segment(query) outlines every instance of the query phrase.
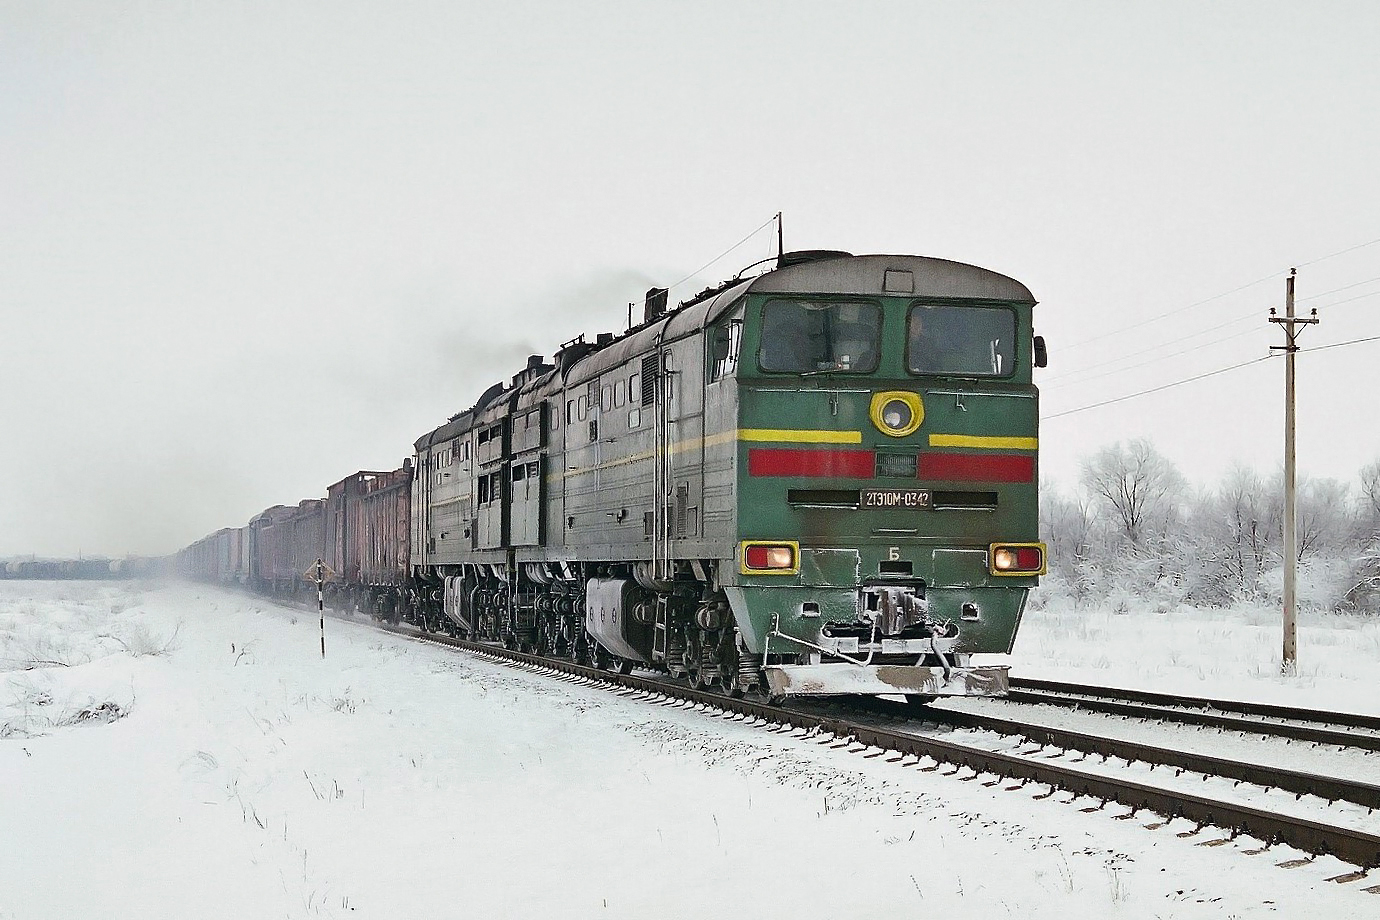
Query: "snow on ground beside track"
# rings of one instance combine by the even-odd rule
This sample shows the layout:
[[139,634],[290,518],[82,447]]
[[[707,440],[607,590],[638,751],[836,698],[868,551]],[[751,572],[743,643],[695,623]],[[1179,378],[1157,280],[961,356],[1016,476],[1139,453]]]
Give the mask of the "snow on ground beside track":
[[1201,848],[1213,831],[1180,839],[1178,824],[1147,831],[1148,817],[1117,821],[1118,807],[1091,813],[1048,799],[854,755],[697,713],[641,703],[382,633],[361,622],[326,621],[328,658],[320,659],[316,615],[240,594],[189,585],[0,582],[0,919],[84,917],[556,917],[686,918],[725,913],[762,920],[942,914],[955,917],[1372,917],[1380,898],[1323,879],[1347,868],[1326,858],[1294,870],[1274,868],[1290,850],[1246,857],[1247,841]]
[[1025,614],[1010,661],[1014,675],[1232,699],[1252,700],[1294,706],[1380,714],[1380,618],[1311,611],[1299,613],[1297,671],[1293,676],[1281,676],[1282,616],[1280,609],[1250,604],[1227,609],[1156,605],[1152,600],[1125,599],[1115,605],[1076,606],[1062,597],[1043,608],[1036,605]]

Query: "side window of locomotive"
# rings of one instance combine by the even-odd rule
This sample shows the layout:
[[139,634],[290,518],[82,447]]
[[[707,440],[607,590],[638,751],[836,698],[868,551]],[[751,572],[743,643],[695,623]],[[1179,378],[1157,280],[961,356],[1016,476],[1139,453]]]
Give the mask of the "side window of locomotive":
[[1014,373],[1017,324],[1015,311],[1004,307],[968,307],[915,304],[911,309],[908,319],[906,359],[908,371],[913,374],[976,377],[1006,377]]
[[862,302],[824,302],[778,299],[767,303],[763,309],[759,364],[762,371],[789,373],[870,373],[877,368],[880,348],[881,312],[879,305]]
[[502,471],[481,476],[478,481],[478,504],[489,504],[500,500],[502,496]]
[[626,403],[625,385],[624,380],[620,379],[615,382],[613,394],[614,408],[620,408]]
[[715,327],[709,337],[709,381],[713,382],[732,375],[737,367],[741,337],[741,320],[734,320]]

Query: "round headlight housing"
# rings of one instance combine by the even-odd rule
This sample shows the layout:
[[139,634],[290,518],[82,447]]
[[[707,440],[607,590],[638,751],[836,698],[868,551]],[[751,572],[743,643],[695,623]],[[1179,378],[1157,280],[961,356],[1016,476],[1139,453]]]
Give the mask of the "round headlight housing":
[[874,394],[871,401],[870,415],[874,425],[883,433],[893,437],[903,437],[914,433],[921,425],[924,415],[924,407],[919,395],[908,391],[888,391]]
[[912,412],[906,403],[898,399],[893,399],[884,404],[881,415],[884,426],[894,430],[906,428],[912,417]]

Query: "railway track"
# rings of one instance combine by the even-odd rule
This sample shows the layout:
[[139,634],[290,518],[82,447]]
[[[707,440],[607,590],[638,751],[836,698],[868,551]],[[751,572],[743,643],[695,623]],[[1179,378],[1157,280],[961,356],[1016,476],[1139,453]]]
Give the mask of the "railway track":
[[[1282,861],[1282,868],[1300,865],[1325,854],[1359,867],[1329,880],[1346,883],[1364,879],[1369,869],[1380,867],[1380,835],[1287,813],[1081,768],[1077,763],[1055,763],[1037,751],[1014,754],[941,738],[922,730],[925,721],[1021,736],[1039,745],[1167,767],[1303,794],[1312,794],[1373,809],[1380,804],[1380,786],[1268,768],[1006,720],[940,710],[919,717],[903,704],[880,699],[863,706],[792,704],[776,707],[756,698],[737,699],[689,687],[669,679],[614,672],[397,625],[383,625],[389,632],[475,653],[483,657],[570,679],[605,684],[661,702],[707,708],[740,720],[863,754],[934,770],[949,766],[948,775],[972,771],[962,778],[1009,790],[1046,787],[1036,798],[1067,794],[1071,803],[1084,796],[1099,803],[1085,810],[1098,810],[1115,802],[1129,809],[1123,819],[1147,810],[1162,818],[1146,826],[1156,828],[1180,817],[1196,824],[1196,833],[1210,827],[1223,829],[1229,836],[1205,843],[1227,843],[1241,834],[1263,842],[1248,854],[1263,853],[1277,843],[1311,854],[1310,859]],[[1380,895],[1380,884],[1364,890]]]
[[1188,772],[1282,790],[1298,796],[1312,795],[1329,802],[1348,802],[1364,807],[1370,812],[1380,807],[1380,785],[1307,772],[1260,765],[1170,748],[988,715],[936,707],[924,715],[916,715],[901,704],[879,700],[861,704],[870,710],[899,716],[906,710],[912,717],[938,725],[992,732],[1005,736],[1019,736],[1034,744],[1081,752],[1108,760],[1116,758],[1129,764],[1139,762],[1154,768],[1163,766],[1181,773]]
[[1110,688],[1054,681],[1013,678],[1007,700],[1012,703],[1041,704],[1164,722],[1173,722],[1307,742],[1362,749],[1371,752],[1380,751],[1380,717],[1274,705]]

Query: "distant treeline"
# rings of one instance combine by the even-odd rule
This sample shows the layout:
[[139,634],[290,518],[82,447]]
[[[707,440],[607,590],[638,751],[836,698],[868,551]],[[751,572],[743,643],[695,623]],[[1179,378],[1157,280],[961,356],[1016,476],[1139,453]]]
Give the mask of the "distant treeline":
[[[1147,599],[1159,605],[1223,606],[1241,601],[1281,601],[1283,576],[1283,474],[1265,477],[1248,467],[1233,468],[1214,489],[1193,487],[1148,440],[1108,446],[1084,462],[1077,490],[1070,494],[1046,483],[1042,498],[1042,532],[1050,550],[1050,577],[1043,590],[1046,595],[1066,593],[1076,601],[1116,602],[1117,597]],[[1300,478],[1297,488],[1297,547],[1300,608],[1380,614],[1380,460],[1360,471],[1360,489],[1334,479]]]

